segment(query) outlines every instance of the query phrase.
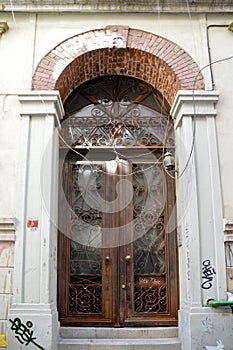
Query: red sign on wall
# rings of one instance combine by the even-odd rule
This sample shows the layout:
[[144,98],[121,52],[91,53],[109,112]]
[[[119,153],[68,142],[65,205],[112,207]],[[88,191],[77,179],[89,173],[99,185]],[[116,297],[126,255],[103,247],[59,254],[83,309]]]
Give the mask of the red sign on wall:
[[38,220],[33,220],[29,219],[27,222],[27,227],[30,228],[38,228]]

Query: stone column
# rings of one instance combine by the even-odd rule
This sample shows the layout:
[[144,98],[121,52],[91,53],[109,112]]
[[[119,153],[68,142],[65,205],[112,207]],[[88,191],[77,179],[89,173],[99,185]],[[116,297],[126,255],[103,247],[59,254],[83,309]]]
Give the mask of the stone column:
[[[23,349],[26,345],[28,350],[35,349],[35,341],[42,348],[49,350],[57,348],[57,338],[58,322],[56,301],[57,249],[57,229],[56,225],[58,198],[58,150],[59,150],[57,129],[64,114],[62,103],[58,91],[32,91],[18,95],[22,107],[20,115],[22,119],[20,162],[19,197],[16,231],[14,277],[14,287],[13,302],[9,312],[8,335],[8,349]],[[29,341],[28,345],[16,331],[15,327],[21,323],[33,332],[33,341]],[[17,323],[11,323],[17,319]]]
[[5,339],[6,330],[8,315],[8,307],[12,301],[12,280],[14,268],[14,253],[15,231],[15,218],[0,218],[0,344],[4,343]]
[[230,326],[227,322],[231,323],[228,316],[230,315],[230,310],[219,311],[205,306],[208,299],[226,299],[226,283],[222,203],[215,119],[217,114],[215,107],[218,100],[218,93],[214,91],[179,91],[172,106],[171,114],[174,119],[176,139],[177,178],[178,241],[179,245],[180,277],[180,303],[179,322],[180,336],[185,350],[200,349],[207,345],[216,345],[216,339],[221,339],[227,348],[227,335],[230,331]]

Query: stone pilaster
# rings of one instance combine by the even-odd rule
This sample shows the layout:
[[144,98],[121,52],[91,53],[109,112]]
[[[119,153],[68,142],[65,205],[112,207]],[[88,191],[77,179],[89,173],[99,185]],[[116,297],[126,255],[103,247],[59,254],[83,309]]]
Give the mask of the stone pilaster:
[[[8,349],[19,349],[23,346],[16,337],[12,321],[18,319],[32,331],[36,343],[46,350],[56,349],[58,323],[56,303],[56,255],[57,243],[56,234],[57,230],[56,223],[58,201],[57,197],[58,187],[58,134],[56,130],[63,116],[63,109],[59,93],[54,91],[35,91],[19,94],[19,100],[22,106],[20,115],[22,119],[21,142],[21,160],[19,186],[19,202],[18,206],[15,251],[14,285],[13,302],[9,314],[8,333]],[[34,349],[35,345],[31,342],[26,348]]]
[[16,222],[15,218],[0,218],[0,333],[4,339],[6,331],[7,320],[8,314],[8,310],[12,300],[12,280],[14,268],[14,253],[15,231]]
[[[201,349],[206,345],[215,344],[216,339],[221,339],[227,348],[228,337],[224,338],[224,334],[229,334],[230,330],[228,323],[231,310],[215,310],[206,306],[207,299],[226,299],[226,279],[224,249],[224,238],[222,220],[222,203],[215,119],[217,114],[215,106],[218,100],[218,93],[214,91],[179,91],[175,99],[171,112],[175,122],[177,161],[178,232],[180,268],[180,286],[181,302],[179,315],[180,335],[185,350]],[[216,332],[214,324],[219,324]]]

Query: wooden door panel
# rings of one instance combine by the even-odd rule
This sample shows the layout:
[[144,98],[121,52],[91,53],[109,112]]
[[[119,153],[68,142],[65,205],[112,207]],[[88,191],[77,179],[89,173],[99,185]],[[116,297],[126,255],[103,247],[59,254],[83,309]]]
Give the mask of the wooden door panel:
[[170,211],[174,209],[174,194],[170,192],[168,197],[166,192],[174,190],[171,185],[171,179],[165,175],[161,164],[155,165],[149,164],[135,167],[133,172],[134,200],[134,241],[125,249],[128,259],[124,263],[126,266],[126,281],[127,286],[126,293],[125,318],[123,324],[128,325],[177,325],[178,296],[177,285],[178,285],[177,276],[176,234],[174,222],[168,224],[168,219],[172,219]]
[[105,325],[113,324],[114,320],[113,312],[112,285],[112,266],[113,254],[110,248],[102,246],[106,240],[102,235],[101,229],[103,222],[102,208],[98,202],[100,196],[102,196],[103,179],[101,166],[95,165],[94,167],[87,164],[78,164],[70,162],[65,164],[66,174],[64,178],[64,188],[68,189],[66,195],[68,206],[66,218],[66,224],[63,223],[63,231],[59,235],[59,269],[62,273],[59,281],[60,321],[62,325],[94,325],[97,323]]
[[177,323],[178,298],[177,258],[174,203],[175,194],[174,180],[163,171],[162,160],[165,150],[173,151],[175,146],[173,121],[169,116],[169,108],[163,97],[150,85],[136,78],[113,75],[100,77],[80,85],[67,98],[64,106],[66,111],[67,122],[62,125],[60,142],[62,155],[64,153],[65,162],[62,171],[61,191],[65,195],[60,197],[59,204],[58,281],[59,316],[62,325],[93,326],[112,326],[169,325]]
[[94,167],[84,163],[79,165],[71,162],[65,165],[64,176],[64,183],[70,208],[67,213],[66,234],[60,234],[59,247],[59,270],[61,274],[59,285],[60,320],[62,325],[93,326],[137,326],[176,325],[178,304],[176,238],[176,234],[171,222],[171,211],[174,207],[173,181],[163,173],[162,164],[144,164],[133,166],[130,162],[121,160],[117,162],[111,161]]

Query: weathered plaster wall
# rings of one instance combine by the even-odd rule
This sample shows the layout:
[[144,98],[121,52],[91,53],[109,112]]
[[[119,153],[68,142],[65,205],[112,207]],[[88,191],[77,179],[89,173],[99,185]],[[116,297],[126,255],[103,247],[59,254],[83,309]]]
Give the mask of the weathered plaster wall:
[[15,25],[12,16],[0,13],[0,21],[7,21],[10,28],[7,32],[0,37],[0,120],[0,218],[16,217],[17,197],[17,185],[19,177],[19,146],[20,128],[19,107],[17,95],[19,91],[30,89],[32,69],[32,64],[34,33],[33,29],[34,17],[31,15],[18,17]]
[[[233,126],[233,69],[233,58],[221,62],[213,63],[225,58],[233,56],[233,32],[229,31],[226,27],[210,27],[209,32],[211,54],[213,65],[213,73],[215,88],[219,91],[220,96],[217,108],[218,114],[216,121],[217,125],[217,134],[219,149],[219,153],[221,176],[223,199],[224,218],[233,218],[233,189],[231,175],[233,172],[233,164],[232,160],[233,140],[232,134]],[[217,25],[219,24],[217,16],[210,16],[208,20],[208,25]],[[229,23],[233,21],[233,16],[223,16],[224,20],[223,23]]]
[[[0,51],[5,54],[0,56],[0,73],[1,79],[0,94],[0,108],[1,138],[0,156],[2,169],[1,174],[1,185],[0,216],[14,216],[16,205],[18,148],[19,120],[16,107],[17,102],[13,97],[3,95],[20,91],[30,89],[32,76],[35,69],[41,58],[62,41],[72,36],[94,29],[103,28],[109,24],[124,25],[150,32],[163,36],[179,45],[189,53],[201,68],[208,64],[208,54],[206,36],[206,26],[210,24],[228,24],[232,22],[232,15],[208,15],[207,23],[204,15],[174,14],[131,14],[127,13],[117,14],[112,13],[107,16],[103,14],[27,14],[15,13],[15,23],[10,13],[0,13],[0,19],[8,22],[10,29],[0,38]],[[232,129],[232,84],[233,60],[213,65],[215,84],[220,93],[220,99],[218,105],[217,129],[219,144],[219,149],[224,206],[224,217],[233,218],[233,205],[231,200],[233,193],[231,182],[231,176],[233,164],[229,161],[233,144],[230,134]],[[216,28],[209,28],[210,46],[213,61],[232,55],[233,34],[225,28]],[[207,90],[211,89],[210,72],[208,67],[203,70]]]
[[[143,14],[108,14],[86,14],[78,13],[42,14],[29,14],[15,13],[13,18],[11,13],[1,12],[0,20],[7,21],[10,28],[0,39],[0,73],[1,79],[0,94],[0,112],[1,134],[0,161],[2,169],[0,177],[0,217],[12,217],[16,216],[18,169],[19,128],[20,122],[17,98],[7,95],[30,89],[32,76],[35,69],[40,60],[54,47],[67,38],[92,29],[103,28],[108,25],[126,25],[132,28],[139,29],[163,36],[179,45],[190,54],[200,67],[204,66],[208,61],[206,46],[205,25],[205,17],[201,15],[194,15],[190,17],[188,13],[183,15]],[[203,71],[207,88],[210,86],[209,71]]]
[[[78,13],[42,14],[25,14],[15,13],[15,21],[10,13],[0,13],[0,20],[7,20],[10,29],[0,37],[0,75],[1,79],[0,90],[0,218],[12,218],[16,216],[17,207],[20,203],[17,196],[20,167],[19,150],[20,128],[19,105],[16,93],[31,89],[31,82],[33,73],[40,60],[54,47],[67,38],[92,29],[104,28],[108,25],[123,25],[160,35],[174,42],[188,52],[201,68],[208,65],[208,55],[206,33],[206,24],[229,24],[233,19],[231,15],[221,15],[209,16],[207,23],[204,15],[174,14],[109,14],[82,14]],[[216,87],[220,94],[217,110],[217,133],[219,149],[224,213],[224,217],[233,219],[233,187],[231,183],[233,167],[232,157],[233,141],[232,135],[233,125],[232,117],[233,103],[232,95],[233,60],[213,65],[214,76]],[[10,284],[11,280],[13,263],[13,241],[5,248],[6,243],[0,243],[2,248],[0,272],[1,279],[0,288],[0,321],[4,326],[7,315],[8,300],[11,301],[12,288]],[[233,54],[232,49],[233,33],[224,28],[211,28],[209,32],[212,61],[224,58]],[[207,91],[212,88],[209,68],[202,69]]]
[[[1,138],[0,157],[2,170],[0,177],[1,189],[0,204],[0,217],[9,217],[15,216],[16,204],[19,130],[20,119],[18,118],[17,101],[14,97],[6,94],[13,94],[19,91],[30,89],[32,76],[35,69],[40,60],[54,47],[67,38],[92,29],[103,28],[110,24],[123,25],[160,35],[176,43],[189,53],[201,68],[208,64],[208,54],[206,36],[206,25],[211,24],[228,24],[232,22],[232,15],[208,15],[207,23],[204,15],[184,14],[120,14],[113,13],[108,15],[104,14],[65,13],[55,14],[29,14],[15,13],[14,19],[10,13],[0,13],[0,19],[7,21],[10,28],[0,39],[0,73],[1,79],[0,94],[0,108]],[[230,135],[232,122],[231,114],[233,109],[231,96],[232,88],[233,60],[213,65],[215,84],[220,93],[220,99],[218,105],[218,115],[217,122],[224,207],[224,217],[233,217],[233,205],[231,200],[233,196],[230,175],[233,167],[228,160],[233,147]],[[232,54],[232,42],[233,34],[225,28],[211,28],[209,31],[212,60],[217,60]],[[207,90],[212,88],[208,67],[203,70]]]
[[[4,335],[6,332],[6,327],[9,304],[11,303],[13,290],[13,279],[14,257],[14,240],[15,224],[15,220],[7,218],[8,219],[0,219],[0,334]],[[0,339],[0,346],[3,339]]]

